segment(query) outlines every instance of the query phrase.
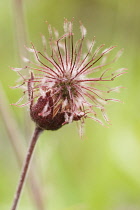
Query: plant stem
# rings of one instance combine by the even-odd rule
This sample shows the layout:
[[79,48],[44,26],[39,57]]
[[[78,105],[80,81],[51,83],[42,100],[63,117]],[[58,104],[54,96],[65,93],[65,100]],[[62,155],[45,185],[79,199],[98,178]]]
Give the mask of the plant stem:
[[13,204],[11,210],[16,210],[21,194],[23,187],[23,186],[25,182],[25,178],[26,178],[29,167],[33,153],[34,149],[40,133],[43,132],[41,131],[43,130],[38,127],[36,127],[31,141],[29,145],[29,146],[26,157],[25,161],[23,165],[23,167],[20,178],[16,192],[14,198]]
[[[24,157],[24,155],[26,151],[24,141],[25,143],[25,140],[15,119],[15,116],[12,109],[8,106],[9,102],[2,86],[0,82],[0,94],[2,99],[1,102],[0,111],[0,115],[5,126],[6,132],[9,138],[13,151],[18,163],[19,167],[21,167]],[[44,204],[42,188],[42,184],[40,178],[39,180],[40,173],[39,175],[40,169],[39,171],[38,163],[37,165],[34,159],[34,162],[30,171],[28,183],[28,187],[29,187],[31,193],[30,194],[33,199],[34,203],[35,206],[37,210],[46,210]],[[19,140],[20,138],[20,142]]]
[[23,60],[22,61],[21,56],[23,56],[27,57],[27,51],[24,46],[26,45],[27,41],[27,32],[25,22],[24,5],[25,1],[21,0],[13,0],[13,6],[15,29],[15,34],[17,47],[19,59],[21,65],[24,65]]

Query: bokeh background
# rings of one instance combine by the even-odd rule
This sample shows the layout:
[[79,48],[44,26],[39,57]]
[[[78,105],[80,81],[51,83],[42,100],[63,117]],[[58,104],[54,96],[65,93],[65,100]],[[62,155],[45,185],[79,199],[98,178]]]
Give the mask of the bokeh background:
[[[29,120],[26,108],[17,108],[9,104],[17,101],[21,94],[20,90],[13,90],[8,87],[15,84],[17,77],[15,73],[11,71],[10,66],[14,67],[18,67],[22,66],[21,56],[26,54],[24,46],[25,42],[29,46],[31,41],[40,46],[40,33],[47,34],[46,20],[62,32],[63,21],[64,17],[71,19],[75,16],[75,34],[79,31],[78,21],[81,20],[88,30],[87,36],[90,39],[95,35],[98,44],[104,43],[108,46],[113,45],[117,45],[118,49],[125,48],[124,53],[118,62],[117,66],[128,68],[128,73],[112,83],[111,86],[122,85],[126,87],[117,95],[113,95],[125,102],[124,104],[116,103],[111,103],[108,107],[108,114],[111,120],[112,124],[109,128],[105,128],[90,120],[86,120],[85,133],[81,141],[74,123],[63,128],[55,132],[44,132],[37,145],[32,166],[32,174],[30,173],[30,179],[36,180],[38,188],[33,187],[28,179],[20,202],[19,209],[24,210],[134,210],[140,210],[140,98],[140,55],[139,51],[140,45],[140,14],[139,10],[140,4],[139,0],[118,0],[114,1],[110,0],[45,0],[5,0],[0,2],[0,71],[1,89],[0,104],[1,108],[0,123],[0,209],[5,210],[10,209],[11,204],[19,176],[22,159],[25,155],[26,148],[34,128],[34,124]],[[39,190],[43,197],[43,201],[44,209],[36,206]]]

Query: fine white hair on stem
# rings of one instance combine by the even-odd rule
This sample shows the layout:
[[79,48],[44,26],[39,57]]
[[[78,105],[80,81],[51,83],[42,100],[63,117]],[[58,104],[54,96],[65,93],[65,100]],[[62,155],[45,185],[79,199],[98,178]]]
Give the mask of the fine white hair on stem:
[[80,20],[80,28],[82,36],[83,37],[85,37],[87,33],[87,30],[86,29],[81,22]]

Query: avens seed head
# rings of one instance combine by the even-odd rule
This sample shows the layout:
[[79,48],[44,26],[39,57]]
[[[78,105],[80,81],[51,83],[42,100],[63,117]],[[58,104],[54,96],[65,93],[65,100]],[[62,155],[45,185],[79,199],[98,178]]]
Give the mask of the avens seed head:
[[[30,114],[32,119],[40,128],[48,130],[56,130],[60,128],[64,125],[75,121],[79,121],[83,123],[85,118],[90,118],[102,124],[102,121],[97,118],[98,108],[101,112],[105,121],[110,122],[105,111],[105,106],[108,101],[120,101],[113,98],[106,98],[106,95],[113,91],[117,91],[122,87],[110,88],[105,84],[126,73],[126,69],[124,68],[112,72],[112,68],[110,67],[120,56],[122,52],[121,49],[112,60],[109,60],[109,54],[115,47],[115,46],[104,49],[104,45],[99,46],[93,52],[93,48],[95,45],[95,37],[91,42],[87,41],[87,53],[84,52],[85,37],[87,32],[85,27],[80,22],[81,37],[78,41],[74,41],[73,26],[73,22],[65,19],[64,22],[64,34],[60,37],[58,32],[49,25],[48,24],[49,37],[48,42],[42,34],[42,40],[44,51],[43,53],[37,50],[33,44],[31,48],[26,49],[35,56],[35,61],[32,61],[26,58],[23,59],[28,64],[23,68],[11,68],[18,73],[23,81],[22,84],[16,87],[24,88],[24,96],[28,94],[28,102],[21,105],[18,105],[24,97],[23,97],[14,105],[21,106],[30,105]],[[20,74],[20,70],[28,70],[29,73]],[[49,55],[50,49],[51,51],[50,55]]]

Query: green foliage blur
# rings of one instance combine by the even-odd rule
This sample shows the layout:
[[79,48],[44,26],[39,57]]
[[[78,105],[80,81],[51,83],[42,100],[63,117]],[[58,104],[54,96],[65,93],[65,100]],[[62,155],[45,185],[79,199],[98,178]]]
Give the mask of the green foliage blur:
[[[5,113],[7,108],[10,109],[7,113],[6,120],[11,123],[11,129],[14,122],[17,124],[17,129],[22,138],[18,139],[19,151],[22,151],[23,144],[26,148],[34,128],[34,124],[30,121],[26,108],[19,108],[9,105],[19,99],[21,92],[19,89],[14,90],[9,87],[14,85],[18,77],[9,67],[22,67],[21,53],[26,54],[24,47],[25,42],[24,38],[26,35],[26,45],[29,46],[31,41],[38,47],[41,42],[40,34],[47,34],[47,26],[45,21],[47,21],[61,32],[63,24],[64,17],[70,19],[75,18],[75,33],[79,34],[79,28],[78,21],[81,20],[88,31],[87,36],[90,39],[96,36],[97,45],[104,44],[108,47],[113,45],[117,45],[119,49],[124,48],[124,52],[117,63],[117,67],[124,67],[128,68],[128,73],[114,81],[111,86],[121,85],[127,88],[118,93],[114,93],[114,97],[121,99],[125,103],[112,103],[107,107],[107,111],[112,124],[109,128],[104,127],[91,120],[86,120],[84,137],[80,139],[75,123],[68,125],[57,131],[53,132],[49,131],[44,132],[37,144],[34,156],[34,160],[37,164],[33,171],[39,180],[41,190],[44,196],[45,210],[140,210],[140,100],[139,93],[140,87],[140,59],[139,55],[140,39],[140,14],[139,10],[140,4],[139,0],[118,0],[114,1],[110,0],[41,0],[5,0],[0,2],[0,80],[7,98],[5,105]],[[11,137],[8,132],[2,113],[0,119],[0,206],[0,210],[8,210],[10,208],[19,177],[21,167],[18,166],[16,155],[10,140]],[[32,210],[36,209],[31,193],[27,186],[27,181],[25,186],[19,206],[19,210]],[[25,29],[19,20],[21,15],[20,11],[21,1],[23,4],[23,8],[25,20],[24,23]],[[0,100],[1,107],[5,99],[1,95]],[[12,131],[16,139],[16,130]],[[9,111],[14,114],[9,116]]]

